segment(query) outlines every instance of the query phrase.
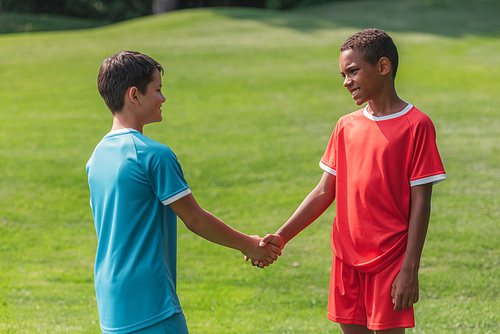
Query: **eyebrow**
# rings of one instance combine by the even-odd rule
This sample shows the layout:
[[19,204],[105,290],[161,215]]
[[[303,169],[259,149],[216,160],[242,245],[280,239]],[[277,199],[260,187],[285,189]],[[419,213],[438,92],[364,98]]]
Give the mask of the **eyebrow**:
[[[345,72],[348,72],[352,71],[353,68],[357,68],[358,66],[354,64],[355,65],[349,65],[345,68]],[[342,71],[340,71],[340,73],[342,76],[346,74]]]
[[352,70],[352,68],[358,67],[355,65],[348,65],[345,70],[348,71]]

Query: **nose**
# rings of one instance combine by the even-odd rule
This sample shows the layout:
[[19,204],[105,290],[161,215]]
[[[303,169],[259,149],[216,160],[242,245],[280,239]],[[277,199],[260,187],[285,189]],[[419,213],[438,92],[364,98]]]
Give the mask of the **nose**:
[[352,82],[352,80],[353,79],[349,78],[350,77],[346,75],[344,78],[344,84],[343,82],[344,87],[348,87]]
[[161,93],[162,102],[163,104],[166,100],[166,99],[164,95],[162,94]]

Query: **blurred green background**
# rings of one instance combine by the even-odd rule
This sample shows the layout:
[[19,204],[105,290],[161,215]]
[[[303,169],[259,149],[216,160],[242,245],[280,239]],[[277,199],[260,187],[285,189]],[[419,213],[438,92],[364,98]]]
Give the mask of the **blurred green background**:
[[[170,146],[177,155],[195,197],[203,207],[244,233],[264,235],[276,231],[322,177],[319,162],[337,119],[357,108],[343,86],[338,67],[338,47],[348,36],[366,27],[385,29],[397,43],[401,59],[396,82],[399,95],[429,115],[436,125],[438,144],[449,179],[434,188],[432,217],[420,270],[421,300],[416,306],[417,327],[407,333],[500,333],[500,229],[499,225],[500,131],[499,99],[500,51],[499,1],[385,0],[340,2],[285,11],[253,8],[197,8],[138,18],[107,25],[102,22],[56,16],[0,13],[0,102],[0,333],[99,333],[93,282],[93,265],[96,241],[89,202],[85,165],[95,146],[111,127],[111,115],[96,90],[96,76],[102,60],[119,50],[130,49],[148,54],[164,65],[164,122],[145,127],[146,135]],[[341,333],[337,325],[325,319],[331,256],[329,233],[335,210],[331,209],[287,245],[280,260],[265,270],[254,269],[238,252],[214,245],[192,234],[179,221],[178,291],[191,333]],[[11,33],[15,28],[4,28],[10,16],[20,28],[32,24],[29,32]]]

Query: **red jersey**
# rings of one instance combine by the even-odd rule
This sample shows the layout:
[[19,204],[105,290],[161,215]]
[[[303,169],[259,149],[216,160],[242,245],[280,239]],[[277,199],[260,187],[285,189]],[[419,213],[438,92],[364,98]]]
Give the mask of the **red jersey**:
[[320,163],[322,169],[336,176],[336,216],[333,224],[331,237],[332,249],[336,256],[346,264],[361,272],[374,274],[383,269],[406,250],[408,227],[410,211],[410,187],[417,185],[439,182],[447,179],[437,147],[435,130],[430,118],[410,104],[401,112],[380,118],[369,114],[365,108],[344,116],[338,121],[325,152]]

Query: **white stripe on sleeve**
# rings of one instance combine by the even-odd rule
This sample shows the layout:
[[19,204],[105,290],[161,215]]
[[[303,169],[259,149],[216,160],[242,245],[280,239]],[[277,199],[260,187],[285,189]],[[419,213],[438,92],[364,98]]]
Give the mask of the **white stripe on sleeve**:
[[319,165],[324,171],[329,173],[335,176],[336,176],[336,170],[335,170],[321,162],[320,161]]
[[168,205],[190,194],[191,192],[190,188],[187,189],[161,202],[165,205]]
[[410,187],[421,185],[429,183],[436,184],[442,181],[446,180],[446,174],[438,174],[440,175],[436,175],[415,180],[411,181],[410,182]]

